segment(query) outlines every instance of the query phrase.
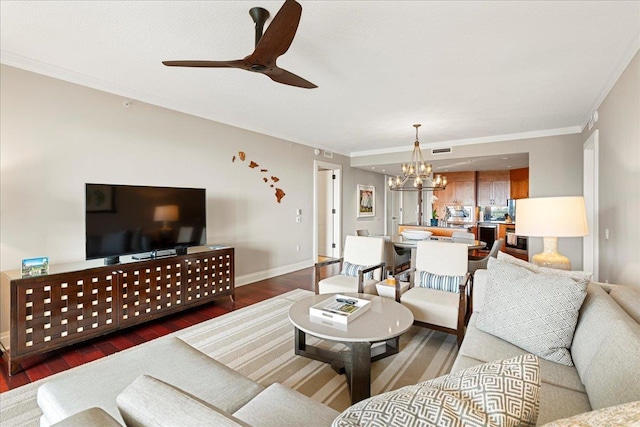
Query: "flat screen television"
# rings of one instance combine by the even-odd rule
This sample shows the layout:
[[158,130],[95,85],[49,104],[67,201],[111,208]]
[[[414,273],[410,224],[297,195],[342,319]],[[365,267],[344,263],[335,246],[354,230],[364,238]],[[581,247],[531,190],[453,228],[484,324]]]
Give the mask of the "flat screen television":
[[85,213],[86,259],[107,258],[116,258],[121,255],[150,253],[153,257],[158,252],[205,244],[206,240],[206,189],[99,184],[86,183],[85,188]]

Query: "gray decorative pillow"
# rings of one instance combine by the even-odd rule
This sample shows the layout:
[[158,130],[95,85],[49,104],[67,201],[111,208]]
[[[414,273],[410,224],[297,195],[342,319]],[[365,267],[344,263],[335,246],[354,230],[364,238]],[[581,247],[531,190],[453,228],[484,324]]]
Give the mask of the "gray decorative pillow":
[[559,274],[536,273],[508,262],[490,258],[488,264],[488,278],[486,287],[484,304],[478,316],[476,325],[478,329],[487,332],[548,360],[569,366],[574,366],[569,352],[578,318],[580,308],[585,298],[588,280],[575,280],[565,275]]
[[460,293],[459,286],[464,281],[464,276],[450,276],[433,274],[426,271],[419,271],[417,275],[418,276],[416,286],[455,293]]
[[538,358],[531,354],[524,354],[511,359],[487,363],[421,383],[378,395],[353,405],[334,420],[332,427],[373,426],[396,426],[400,427],[423,426],[463,426],[467,427],[506,426],[536,426],[540,396],[540,376]]
[[[344,261],[341,273],[343,275],[355,277],[358,277],[359,271],[369,267],[370,266],[366,266],[354,264]],[[373,277],[373,271],[364,274],[364,280],[371,280]]]

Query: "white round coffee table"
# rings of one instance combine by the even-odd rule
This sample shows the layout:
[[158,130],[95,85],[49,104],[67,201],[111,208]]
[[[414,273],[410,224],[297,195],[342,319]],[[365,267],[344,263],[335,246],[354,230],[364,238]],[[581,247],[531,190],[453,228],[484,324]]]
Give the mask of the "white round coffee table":
[[[351,393],[351,402],[355,403],[370,396],[371,370],[371,363],[399,352],[399,336],[410,328],[414,320],[413,315],[409,309],[391,299],[365,294],[345,294],[343,295],[371,300],[371,306],[369,310],[346,325],[338,324],[309,315],[310,307],[323,301],[335,294],[321,294],[302,299],[293,304],[289,311],[289,318],[295,329],[295,354],[328,363],[335,369],[346,374]],[[342,343],[352,351],[338,352],[306,344],[306,334],[322,339]],[[372,347],[374,343],[385,343],[382,345]]]

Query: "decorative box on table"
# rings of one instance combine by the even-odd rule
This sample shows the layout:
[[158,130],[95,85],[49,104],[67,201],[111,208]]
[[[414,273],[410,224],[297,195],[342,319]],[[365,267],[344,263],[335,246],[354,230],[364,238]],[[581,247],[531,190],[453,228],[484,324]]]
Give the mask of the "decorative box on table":
[[310,316],[329,320],[343,324],[348,324],[370,309],[371,303],[369,300],[352,297],[338,294],[332,296],[310,308]]

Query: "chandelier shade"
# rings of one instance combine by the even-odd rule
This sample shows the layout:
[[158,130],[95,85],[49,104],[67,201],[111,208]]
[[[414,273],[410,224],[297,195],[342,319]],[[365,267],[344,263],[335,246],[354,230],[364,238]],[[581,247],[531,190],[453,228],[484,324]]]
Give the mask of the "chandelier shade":
[[431,164],[425,162],[424,158],[419,145],[418,129],[422,124],[414,124],[416,131],[416,137],[412,153],[409,162],[401,165],[401,169],[402,175],[388,178],[388,185],[390,190],[395,191],[435,191],[444,190],[447,184],[447,180],[445,176],[438,174],[434,176]]

